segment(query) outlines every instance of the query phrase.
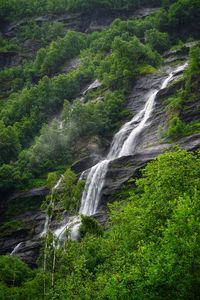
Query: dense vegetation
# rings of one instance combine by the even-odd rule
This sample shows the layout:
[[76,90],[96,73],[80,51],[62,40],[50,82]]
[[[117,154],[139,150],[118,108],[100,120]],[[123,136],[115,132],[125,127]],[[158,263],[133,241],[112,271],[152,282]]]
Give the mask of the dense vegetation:
[[115,299],[199,299],[200,257],[199,199],[200,187],[200,160],[199,153],[193,155],[182,150],[171,153],[167,153],[160,156],[143,170],[143,177],[137,180],[134,186],[123,192],[129,195],[126,201],[117,202],[110,206],[110,222],[107,230],[104,234],[96,223],[88,218],[83,219],[83,224],[80,231],[84,237],[80,242],[67,241],[62,247],[56,250],[56,267],[52,282],[53,249],[49,247],[47,267],[44,274],[42,267],[43,256],[41,258],[41,267],[36,271],[32,271],[20,261],[11,257],[1,257],[0,262],[1,268],[1,299],[11,299]]
[[[194,105],[194,103],[198,103],[199,97],[199,86],[200,64],[199,56],[200,52],[200,46],[197,45],[191,49],[189,57],[189,65],[186,71],[183,79],[182,88],[176,92],[176,94],[169,98],[166,103],[167,103],[166,109],[169,121],[168,122],[168,129],[166,134],[171,140],[175,140],[179,138],[199,132],[200,128],[199,117],[199,107]],[[187,122],[183,119],[187,119],[189,113],[194,115],[190,122]]]
[[[200,28],[200,0],[180,0],[176,1],[146,0],[135,1],[127,0],[0,0],[0,16],[5,24],[17,24],[13,36],[0,34],[0,55],[15,55],[17,62],[0,70],[0,155],[0,192],[4,195],[16,191],[44,185],[52,189],[60,176],[64,173],[59,191],[53,189],[42,205],[42,209],[51,218],[60,218],[60,212],[66,210],[72,214],[77,214],[84,184],[70,169],[74,162],[85,155],[85,147],[94,137],[106,148],[115,131],[131,116],[126,107],[127,99],[133,85],[140,76],[157,72],[158,68],[163,65],[163,53],[172,47],[184,52],[184,48],[180,49],[187,39],[193,40],[193,32],[187,32],[188,28]],[[171,152],[163,154],[146,166],[140,179],[132,179],[119,195],[113,195],[115,202],[109,206],[109,222],[105,232],[95,219],[83,215],[80,230],[80,240],[76,242],[68,240],[58,248],[51,232],[44,239],[37,267],[34,271],[20,260],[11,256],[0,256],[0,299],[29,299],[33,300],[44,299],[135,299],[159,299],[180,300],[200,298],[200,238],[199,234],[200,190],[200,152],[192,153],[176,148]],[[200,72],[200,47],[198,43],[190,50],[188,67],[183,76],[176,84],[180,87],[174,95],[165,99],[168,124],[160,130],[162,136],[172,142],[185,136],[200,132],[200,124],[198,111]],[[66,29],[64,22],[56,18],[61,14],[67,13],[77,16],[96,10],[122,12],[134,11],[144,6],[162,6],[161,10],[145,18],[116,19],[111,25],[101,31],[87,34]],[[0,236],[24,225],[14,216],[37,206],[28,199],[8,208],[5,223],[0,226]],[[97,79],[100,83],[98,89],[85,92],[91,82]],[[68,68],[74,59],[79,62],[72,68]],[[31,41],[30,53],[26,44],[26,40]],[[41,22],[40,16],[45,16],[46,20]],[[192,121],[187,117],[192,114]]]
[[[84,0],[64,0],[60,1],[50,0],[46,1],[42,0],[36,0],[38,1],[33,0],[29,1],[21,0],[20,1],[14,0],[4,1],[6,0],[1,0],[0,5],[1,16],[13,20],[17,20],[23,17],[28,17],[42,14],[47,13],[60,13],[72,11],[84,12],[87,10],[91,10],[95,8],[103,8],[101,7],[124,10],[133,9],[137,9],[149,4],[149,1],[145,0],[139,0],[141,1],[133,0],[134,1],[128,0],[121,0],[117,1],[111,0],[92,0],[88,1]],[[159,6],[162,2],[162,0],[152,0],[151,5]]]
[[[0,110],[1,124],[1,149],[0,186],[1,190],[20,188],[30,185],[33,180],[38,177],[45,178],[47,173],[56,169],[60,166],[68,167],[79,156],[74,151],[74,145],[79,137],[97,135],[107,138],[120,123],[120,119],[126,118],[128,114],[124,111],[127,92],[133,81],[143,74],[154,72],[162,61],[160,54],[170,47],[170,41],[167,30],[170,34],[171,29],[181,20],[182,23],[187,22],[198,24],[199,20],[195,17],[199,7],[199,1],[188,2],[180,0],[171,6],[168,11],[162,10],[152,16],[142,19],[131,19],[127,21],[115,20],[109,28],[102,31],[86,35],[70,31],[54,40],[47,46],[43,43],[46,47],[38,50],[34,59],[25,61],[20,65],[5,69],[0,72],[1,84],[3,91]],[[81,90],[87,83],[98,77],[102,82],[101,93],[88,97],[87,103],[83,104],[79,101],[75,101],[71,108],[72,114],[68,114],[63,131],[58,129],[55,123],[50,128],[46,125],[54,115],[60,112],[66,99],[70,102],[78,96]],[[81,65],[74,70],[67,74],[57,75],[63,66],[72,58],[77,56],[83,48],[81,59]],[[1,6],[10,7],[11,14],[14,6],[20,3],[13,1],[1,1]],[[40,27],[29,27],[28,32],[37,32]],[[50,38],[54,31],[49,27],[45,27]],[[184,15],[187,5],[190,12],[188,16]],[[22,26],[22,33],[27,34],[26,27]],[[90,102],[95,97],[102,100]],[[33,140],[39,133],[40,135],[33,144]],[[55,24],[55,33],[60,27]],[[34,7],[38,7],[38,3],[34,2]],[[30,4],[28,0],[23,7]],[[66,139],[59,139],[64,135]],[[42,42],[44,32],[41,37]],[[16,7],[15,12],[19,11]]]

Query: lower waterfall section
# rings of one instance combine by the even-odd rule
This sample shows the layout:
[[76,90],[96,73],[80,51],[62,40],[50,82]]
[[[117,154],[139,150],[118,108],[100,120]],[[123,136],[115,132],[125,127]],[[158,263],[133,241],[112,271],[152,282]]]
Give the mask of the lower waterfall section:
[[103,187],[106,173],[107,173],[108,168],[109,160],[104,160],[99,163],[93,167],[92,167],[90,172],[87,178],[87,180],[84,191],[82,196],[81,207],[79,213],[85,215],[90,216],[96,213],[98,206],[101,194],[101,191]]

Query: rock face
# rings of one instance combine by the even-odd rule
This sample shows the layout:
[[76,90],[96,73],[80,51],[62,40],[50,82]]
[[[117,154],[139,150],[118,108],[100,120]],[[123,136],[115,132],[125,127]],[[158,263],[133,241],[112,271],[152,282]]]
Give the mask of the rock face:
[[45,215],[39,210],[33,210],[21,215],[16,218],[16,221],[21,222],[21,226],[15,229],[8,229],[0,239],[0,254],[11,254],[18,245],[16,253],[12,254],[21,258],[30,265],[34,267],[39,254],[41,241],[40,235],[43,230],[45,221]]
[[8,200],[9,201],[11,201],[15,199],[25,198],[32,197],[44,196],[48,195],[50,191],[49,188],[45,187],[40,187],[42,188],[35,188],[30,190],[30,191],[15,193],[13,195],[12,194]]
[[132,177],[138,177],[140,173],[140,169],[144,167],[148,162],[156,158],[160,154],[166,151],[174,151],[173,146],[179,146],[184,149],[189,151],[193,151],[197,150],[200,146],[200,134],[197,134],[181,139],[172,145],[167,143],[150,147],[135,153],[133,156],[128,156],[117,159],[110,162],[108,170],[104,187],[102,193],[102,198],[100,203],[100,207],[105,205],[109,199],[112,194],[117,192],[122,186],[126,182]]

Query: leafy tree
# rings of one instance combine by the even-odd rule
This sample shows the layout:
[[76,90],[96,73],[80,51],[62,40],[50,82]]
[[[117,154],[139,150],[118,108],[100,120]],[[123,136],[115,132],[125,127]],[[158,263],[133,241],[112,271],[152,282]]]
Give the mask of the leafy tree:
[[169,37],[170,36],[166,33],[159,32],[157,29],[150,29],[145,32],[145,41],[154,49],[161,53],[169,48],[170,44]]
[[79,232],[82,239],[88,232],[88,234],[92,234],[98,236],[102,236],[103,234],[103,230],[99,223],[94,219],[94,218],[82,215],[81,218],[81,225],[79,229]]
[[176,139],[183,136],[187,133],[187,126],[183,121],[182,122],[178,116],[175,116],[170,120],[169,125],[167,132],[167,136],[173,139]]
[[13,287],[22,285],[23,282],[27,281],[27,279],[31,278],[32,274],[32,272],[27,265],[20,260],[11,256],[1,256],[0,259],[0,282],[9,287]]
[[8,163],[12,160],[15,160],[21,148],[21,147],[17,133],[17,132],[14,128],[10,126],[6,127],[2,120],[1,122],[0,120],[0,163]]
[[75,213],[77,212],[80,206],[80,201],[84,186],[84,181],[82,180],[78,180],[76,174],[72,171],[69,168],[65,173],[63,179],[61,183],[61,188],[62,192],[60,196],[61,201],[63,206],[68,212]]

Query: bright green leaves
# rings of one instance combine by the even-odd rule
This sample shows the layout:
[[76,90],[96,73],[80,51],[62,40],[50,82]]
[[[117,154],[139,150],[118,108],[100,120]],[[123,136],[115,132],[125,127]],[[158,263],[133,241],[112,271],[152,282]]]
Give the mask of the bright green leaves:
[[39,76],[47,74],[48,75],[56,72],[59,68],[61,66],[72,58],[78,55],[82,49],[84,49],[87,45],[85,36],[82,34],[77,32],[69,31],[68,31],[66,35],[62,38],[59,37],[56,41],[51,42],[50,46],[46,49],[42,48],[38,51],[33,67],[35,73],[39,72]]
[[27,281],[27,279],[31,277],[32,273],[32,272],[27,265],[20,260],[15,258],[11,256],[1,256],[0,259],[0,282],[10,287],[14,287],[23,284],[21,283]]
[[65,210],[69,213],[74,214],[78,213],[79,207],[80,209],[80,204],[82,193],[84,188],[85,182],[84,180],[79,180],[76,174],[68,168],[62,177],[59,188],[58,189],[54,189],[55,186],[59,179],[58,174],[54,172],[49,173],[48,175],[47,182],[47,186],[51,188],[52,190],[51,195],[47,196],[46,202],[44,202],[43,207],[44,210],[49,210],[53,215],[54,211],[54,208]]
[[[119,202],[110,206],[110,224],[106,232],[102,236],[102,231],[95,221],[87,217],[83,217],[83,225],[81,231],[84,237],[80,242],[67,241],[66,245],[56,251],[55,285],[53,290],[49,280],[51,272],[52,249],[50,249],[48,269],[45,275],[46,279],[46,294],[58,299],[100,299],[132,299],[136,300],[147,299],[169,300],[198,299],[200,282],[200,227],[199,223],[200,217],[200,162],[199,153],[193,154],[182,149],[175,152],[164,153],[146,166],[142,173],[143,177],[136,181],[136,188],[130,190],[130,197],[124,202]],[[42,294],[43,280],[42,274],[38,271],[34,281],[30,277],[20,290],[26,300],[28,295],[35,299],[39,299]],[[68,169],[64,177],[62,188],[66,193],[64,200],[68,197],[74,198],[74,192],[77,187],[77,177]],[[8,270],[8,275],[12,272]],[[27,290],[28,285],[31,289]]]
[[191,49],[189,57],[189,67],[187,73],[187,74],[191,76],[191,75],[194,76],[199,75],[200,71],[200,44],[199,44],[195,46]]
[[90,234],[98,236],[102,236],[103,235],[103,231],[102,228],[94,218],[82,215],[81,218],[81,225],[79,229],[79,232],[82,239],[87,233]]
[[166,33],[159,32],[157,29],[150,29],[145,32],[145,39],[146,43],[148,43],[152,49],[156,50],[161,53],[168,49],[169,49],[170,46],[169,35]]
[[142,44],[137,37],[129,38],[129,42],[120,37],[116,37],[112,44],[112,52],[106,59],[102,61],[98,70],[97,71],[98,76],[102,79],[105,85],[114,87],[115,88],[126,87],[129,80],[135,80],[141,74],[137,71],[140,65],[148,64],[153,66],[157,66],[162,61],[158,53],[152,51],[150,47]]
[[61,183],[61,190],[60,199],[62,203],[62,206],[69,212],[74,214],[77,213],[80,207],[80,203],[82,194],[84,188],[85,182],[84,180],[78,180],[78,179],[75,173],[73,173],[69,168],[65,173],[63,179]]
[[5,163],[10,163],[10,162],[15,160],[16,159],[21,148],[20,142],[19,141],[18,134],[14,127],[8,126],[7,128],[4,124],[3,121],[0,121],[0,164]]

